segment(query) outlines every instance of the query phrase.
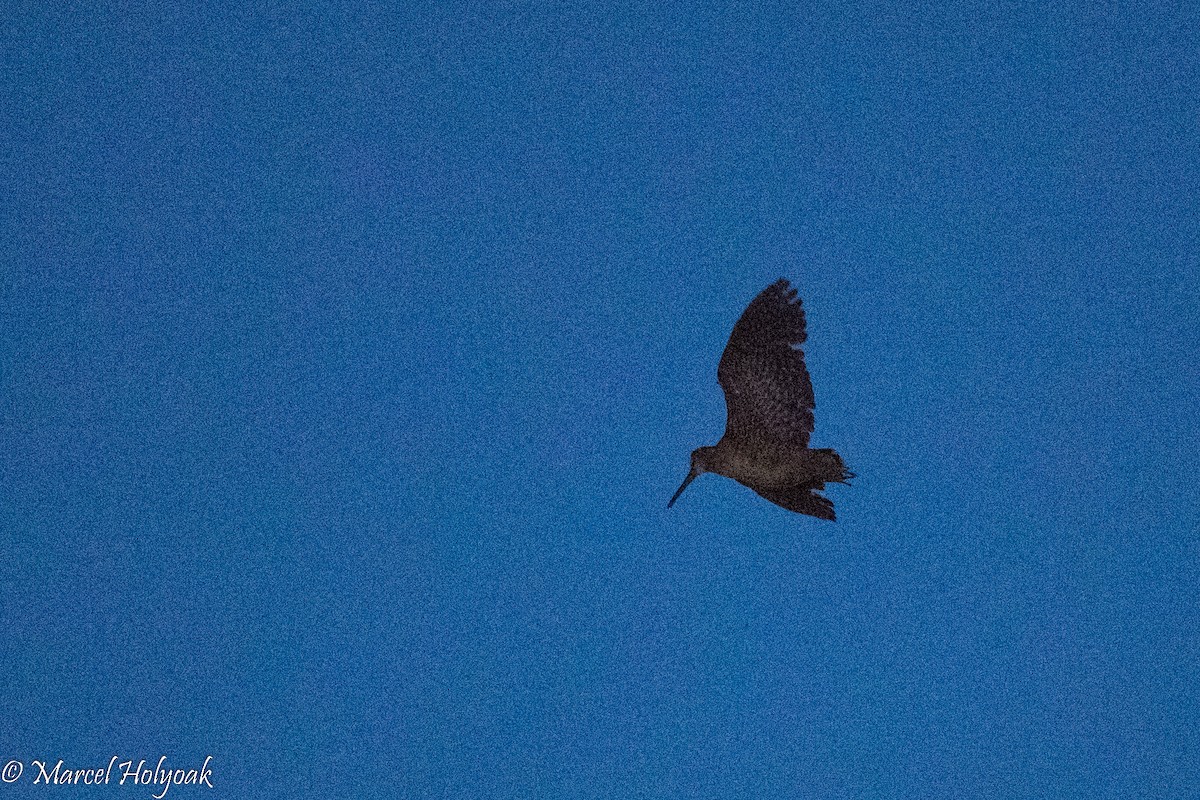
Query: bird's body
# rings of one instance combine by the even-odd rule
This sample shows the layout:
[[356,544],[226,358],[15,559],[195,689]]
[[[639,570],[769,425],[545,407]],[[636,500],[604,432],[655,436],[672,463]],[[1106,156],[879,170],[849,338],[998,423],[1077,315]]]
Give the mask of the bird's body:
[[723,439],[717,446],[710,448],[711,454],[705,457],[706,470],[735,480],[753,489],[783,489],[811,480],[814,476],[827,475],[840,475],[844,467],[836,453],[831,450],[802,449],[771,451],[758,450],[738,445],[736,440]]
[[736,323],[718,367],[718,380],[726,396],[727,422],[725,433],[717,445],[693,450],[689,474],[667,506],[671,506],[691,481],[702,472],[712,472],[736,480],[782,508],[834,521],[833,502],[818,494],[828,482],[846,483],[852,476],[835,450],[808,448],[809,438],[814,426],[815,398],[800,346],[806,339],[804,311],[794,289],[783,279],[769,286],[753,300]]

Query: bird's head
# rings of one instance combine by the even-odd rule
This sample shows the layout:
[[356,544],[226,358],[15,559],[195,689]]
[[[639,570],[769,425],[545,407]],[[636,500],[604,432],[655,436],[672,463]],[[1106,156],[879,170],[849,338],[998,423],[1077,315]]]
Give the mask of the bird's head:
[[672,507],[674,503],[692,481],[702,473],[712,471],[712,461],[711,456],[716,447],[701,447],[692,451],[691,455],[689,472],[669,502],[668,508]]

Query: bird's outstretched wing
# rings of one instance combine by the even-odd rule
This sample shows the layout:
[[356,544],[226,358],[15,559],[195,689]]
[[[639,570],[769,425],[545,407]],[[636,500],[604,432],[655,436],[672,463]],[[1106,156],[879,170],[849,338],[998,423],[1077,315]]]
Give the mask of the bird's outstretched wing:
[[814,425],[815,398],[800,346],[806,339],[805,316],[797,291],[781,278],[762,292],[750,303],[734,327],[718,367],[718,381],[726,396],[727,418],[726,438],[798,448],[806,448]]
[[827,498],[816,493],[824,488],[824,484],[807,484],[780,490],[763,490],[755,489],[756,493],[773,503],[791,511],[809,515],[825,520],[836,521],[833,503]]

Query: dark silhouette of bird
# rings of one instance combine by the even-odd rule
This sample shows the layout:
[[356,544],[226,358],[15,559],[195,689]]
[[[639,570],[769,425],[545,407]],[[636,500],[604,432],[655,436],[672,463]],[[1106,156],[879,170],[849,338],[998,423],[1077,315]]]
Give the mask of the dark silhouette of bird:
[[854,475],[847,470],[840,456],[833,449],[810,449],[808,445],[814,426],[815,397],[800,345],[806,340],[806,321],[801,301],[786,279],[780,279],[760,293],[747,307],[733,329],[718,366],[717,379],[724,392],[727,409],[726,431],[717,444],[693,450],[689,473],[667,505],[669,509],[697,476],[708,471],[733,479],[785,509],[831,521],[836,520],[832,501],[818,493],[830,482],[847,484]]

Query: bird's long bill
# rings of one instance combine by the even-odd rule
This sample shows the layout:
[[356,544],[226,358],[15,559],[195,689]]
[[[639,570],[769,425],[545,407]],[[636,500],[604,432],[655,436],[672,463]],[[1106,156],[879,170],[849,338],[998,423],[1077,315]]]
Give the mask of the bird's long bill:
[[671,508],[678,498],[692,481],[696,478],[699,473],[691,471],[684,480],[668,503],[668,508]]

